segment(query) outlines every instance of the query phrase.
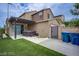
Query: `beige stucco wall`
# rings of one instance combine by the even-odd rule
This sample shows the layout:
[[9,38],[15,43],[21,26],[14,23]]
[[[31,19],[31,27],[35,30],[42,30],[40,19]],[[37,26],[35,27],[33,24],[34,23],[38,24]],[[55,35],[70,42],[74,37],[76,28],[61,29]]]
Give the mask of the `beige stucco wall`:
[[52,20],[54,19],[51,20],[42,22],[36,23],[33,27],[34,31],[35,29],[39,35],[39,37],[51,37],[51,25],[59,26],[59,25],[56,20]]
[[10,35],[12,33],[10,32],[14,30],[11,29],[12,25],[11,23],[7,21],[5,31],[6,34]]
[[61,34],[63,26],[58,26],[58,39],[62,40],[61,39]]
[[8,31],[9,29],[8,34],[10,35],[14,35],[14,29],[12,29],[12,23],[8,22]]
[[33,19],[32,18],[30,15],[31,14],[25,14],[25,15],[21,17],[21,18],[29,20]]
[[[43,17],[43,12],[44,11],[40,12],[34,15],[33,15],[32,19],[33,17],[33,21],[38,22],[36,21],[44,20]],[[39,16],[40,13],[42,13],[42,17]]]
[[23,24],[24,28],[24,31],[28,30],[27,29],[27,24]]
[[63,26],[62,31],[74,32],[79,33],[79,27],[64,27]]
[[36,13],[36,11],[31,11],[33,12],[26,12],[23,16],[19,17],[21,18],[29,20],[32,20],[32,14]]
[[49,9],[48,9],[44,11],[43,15],[44,19],[43,17],[44,20],[48,19],[48,13],[50,15],[50,19],[52,19],[54,16],[51,10]]
[[[37,22],[37,25],[36,23],[33,29],[37,31],[38,34],[39,32],[39,37],[51,37],[51,27],[52,23],[54,25],[59,25],[55,19],[53,17],[55,16],[51,13],[53,12],[49,9],[42,11],[43,17],[43,19],[39,17],[39,14],[40,12],[34,15],[33,16],[33,20]],[[48,14],[51,16],[49,20],[48,18]]]
[[37,32],[39,36],[37,37],[48,37],[48,22],[40,22],[42,23],[37,23],[34,27],[34,28]]
[[[32,17],[35,22],[43,21],[48,20],[49,20],[48,17],[48,13],[50,15],[50,19],[52,19],[54,17],[52,11],[50,9],[46,9],[46,10],[41,11],[33,15],[33,17]],[[42,17],[39,16],[40,13],[42,13]]]
[[70,32],[79,33],[79,27],[68,27],[60,26],[58,32],[59,30],[59,34],[58,35],[60,40],[61,38],[61,33],[64,32]]
[[51,27],[52,25],[60,27],[58,26],[60,26],[56,20],[55,19],[51,19],[53,20],[50,20],[48,24],[49,28],[48,27],[49,33],[48,32],[49,36],[50,38],[51,36]]
[[[37,21],[37,23],[35,24],[32,29],[36,30],[38,34],[39,33],[39,37],[51,37],[51,25],[55,25],[55,26],[58,26],[58,38],[60,38],[60,30],[61,30],[61,27],[60,26],[63,25],[62,23],[60,24],[56,21],[56,19],[59,19],[56,17],[56,18],[52,18],[52,19],[46,19],[46,17],[45,16],[47,16],[46,14],[45,15],[44,17],[45,17],[45,20],[41,20],[40,19],[36,17],[37,19],[39,19],[39,21]],[[60,21],[62,19],[63,20],[60,16]],[[46,13],[46,12],[45,12]]]
[[57,21],[54,19],[50,20],[49,21],[49,25],[53,25],[51,24],[55,25],[59,25]]

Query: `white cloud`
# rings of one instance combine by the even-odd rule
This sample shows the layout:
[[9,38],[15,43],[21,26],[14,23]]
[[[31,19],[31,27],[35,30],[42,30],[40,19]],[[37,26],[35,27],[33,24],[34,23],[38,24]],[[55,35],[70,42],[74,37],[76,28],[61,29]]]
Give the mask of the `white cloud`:
[[37,11],[41,10],[45,8],[50,8],[54,14],[58,14],[56,13],[60,10],[59,9],[58,7],[62,4],[56,3],[29,3],[27,7],[24,6],[25,10],[23,11],[28,11],[26,12],[31,11],[37,10]]
[[58,4],[48,3],[30,3],[26,5],[28,6],[21,6],[21,4],[17,3],[12,5],[15,5],[12,7],[13,6],[9,6],[10,10],[9,9],[10,16],[19,16],[20,14],[25,12],[37,10],[38,11],[45,8],[51,8],[52,11],[53,9],[52,8]]
[[[58,11],[58,7],[60,4],[57,4],[55,3],[55,4],[54,3],[29,3],[29,4],[25,3],[25,6],[22,6],[21,4],[17,3],[14,4],[13,9],[12,6],[10,6],[10,11],[9,12],[11,13],[11,15],[16,16],[20,15],[21,13],[28,12],[28,11],[34,11],[35,10],[39,11],[40,10],[45,8],[50,8],[54,13]],[[28,5],[26,6],[26,5]],[[11,8],[12,8],[12,9]],[[13,14],[14,14],[14,15]]]
[[28,4],[27,9],[28,7],[28,11],[35,10],[40,10],[46,8],[53,8],[51,7],[57,4],[49,3],[31,3],[33,4]]

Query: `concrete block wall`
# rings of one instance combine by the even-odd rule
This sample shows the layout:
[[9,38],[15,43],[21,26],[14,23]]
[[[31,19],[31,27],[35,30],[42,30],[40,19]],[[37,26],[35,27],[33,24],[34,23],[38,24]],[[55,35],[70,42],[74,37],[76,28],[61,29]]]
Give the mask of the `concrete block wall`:
[[79,27],[69,27],[59,26],[58,29],[58,38],[61,39],[61,33],[64,32],[68,32],[75,33],[79,33]]

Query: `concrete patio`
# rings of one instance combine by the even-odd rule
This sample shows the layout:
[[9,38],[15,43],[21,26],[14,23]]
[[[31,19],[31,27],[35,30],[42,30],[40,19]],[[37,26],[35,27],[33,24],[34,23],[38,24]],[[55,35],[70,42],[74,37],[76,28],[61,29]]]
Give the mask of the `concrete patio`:
[[[48,48],[59,52],[69,56],[79,56],[79,46],[75,45],[73,45],[70,43],[61,42],[63,41],[61,40],[48,38],[44,38],[32,37],[19,36],[21,35],[17,36],[16,40],[17,39],[22,38],[28,40],[32,42],[43,46]],[[12,36],[10,37],[14,39],[14,37]]]

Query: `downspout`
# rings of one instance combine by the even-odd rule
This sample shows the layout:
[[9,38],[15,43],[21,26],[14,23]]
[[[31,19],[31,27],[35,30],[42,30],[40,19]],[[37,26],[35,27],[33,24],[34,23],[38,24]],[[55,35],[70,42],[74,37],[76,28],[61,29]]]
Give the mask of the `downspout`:
[[10,30],[8,22],[9,18],[9,3],[7,3],[7,17],[6,22],[7,32],[9,36],[10,34],[9,30],[10,32]]
[[16,40],[16,20],[18,19],[15,19],[15,32],[14,37]]

